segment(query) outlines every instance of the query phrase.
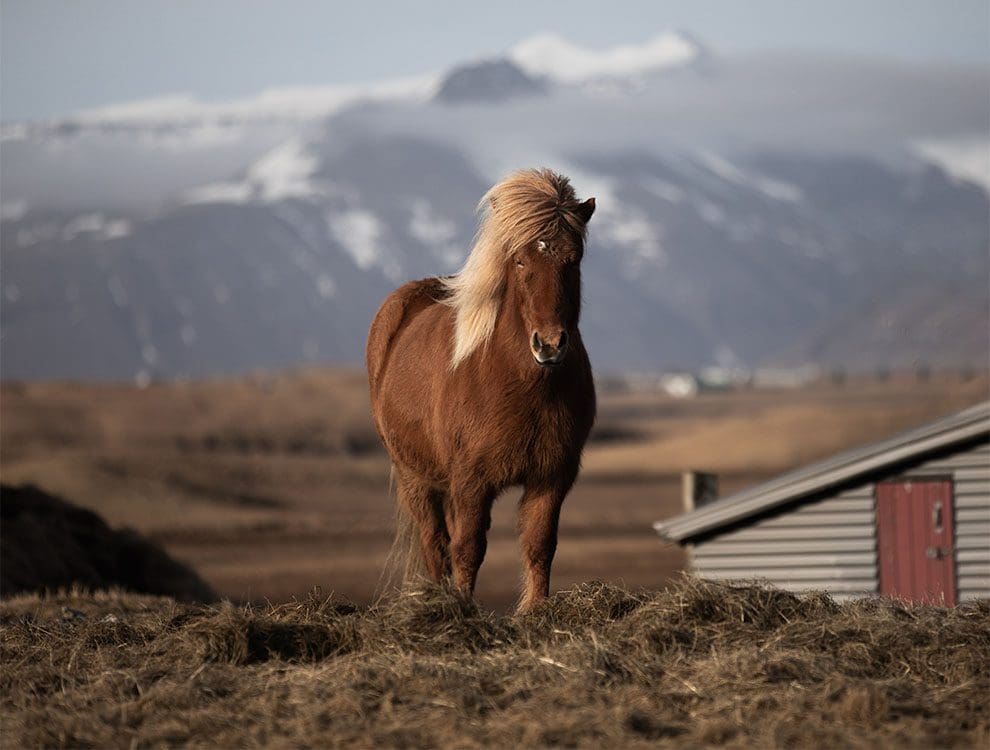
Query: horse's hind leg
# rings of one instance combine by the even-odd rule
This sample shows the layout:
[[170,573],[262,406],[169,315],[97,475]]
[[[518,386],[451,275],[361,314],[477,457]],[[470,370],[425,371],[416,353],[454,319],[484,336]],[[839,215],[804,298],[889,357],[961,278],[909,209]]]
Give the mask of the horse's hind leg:
[[520,612],[526,612],[548,596],[552,562],[556,551],[560,510],[569,487],[557,487],[546,489],[538,489],[527,487],[520,502],[518,524],[525,574],[525,589],[518,608]]
[[398,487],[399,499],[417,526],[422,557],[428,574],[431,579],[438,582],[450,574],[449,544],[450,540],[444,514],[444,495],[429,484],[415,477],[400,474]]

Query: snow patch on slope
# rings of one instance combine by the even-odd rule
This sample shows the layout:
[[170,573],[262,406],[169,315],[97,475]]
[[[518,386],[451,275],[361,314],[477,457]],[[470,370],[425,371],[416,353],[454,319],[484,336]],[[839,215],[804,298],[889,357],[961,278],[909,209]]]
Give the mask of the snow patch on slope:
[[254,200],[271,203],[293,198],[310,198],[324,196],[330,192],[330,186],[311,179],[318,166],[318,159],[309,152],[301,139],[293,138],[269,152],[250,166],[243,180],[212,183],[196,187],[184,193],[182,200],[184,204],[209,203],[244,203]]
[[803,196],[799,188],[788,183],[752,173],[745,172],[722,157],[710,151],[699,151],[697,157],[699,162],[713,174],[728,182],[748,188],[755,189],[772,199],[784,202],[796,202],[801,200]]
[[48,222],[21,229],[17,232],[16,243],[17,247],[27,247],[38,244],[56,241],[69,242],[82,235],[87,235],[98,241],[108,241],[125,237],[131,234],[132,226],[129,220],[122,218],[110,218],[99,212],[79,214],[61,224],[57,222]]
[[292,139],[273,150],[253,164],[248,171],[248,180],[258,186],[262,199],[266,201],[276,201],[294,197],[308,197],[321,192],[319,188],[310,181],[319,164],[317,158],[307,151],[303,143],[298,139]]
[[429,249],[434,256],[452,268],[457,267],[463,260],[466,250],[456,246],[457,228],[454,222],[439,215],[428,201],[420,198],[412,202],[409,229],[410,235]]
[[951,139],[936,139],[918,140],[911,144],[916,152],[924,159],[933,163],[942,168],[954,178],[974,182],[990,192],[990,142],[984,137],[974,136]]
[[386,227],[372,212],[361,209],[352,209],[338,213],[331,212],[326,215],[327,228],[330,235],[348,254],[360,269],[365,270],[377,267],[391,280],[397,282],[402,279],[402,270],[400,264],[386,252],[382,242]]
[[650,264],[661,269],[668,259],[662,243],[663,237],[662,227],[654,220],[639,210],[624,204],[618,198],[617,187],[613,179],[589,172],[569,163],[561,171],[570,176],[573,185],[581,185],[581,196],[596,197],[596,212],[589,226],[590,243],[594,245],[601,238],[609,245],[618,245],[630,251],[617,254],[625,275],[629,278],[633,278]]
[[598,78],[630,76],[654,70],[682,67],[697,59],[701,53],[699,46],[682,35],[666,31],[641,44],[622,45],[602,50],[592,49],[578,45],[555,33],[542,33],[521,41],[510,50],[509,57],[528,73],[567,83],[576,83]]
[[656,262],[662,265],[665,260],[662,248],[660,227],[639,212],[628,211],[617,221],[610,221],[606,226],[604,232],[613,243],[625,246],[633,250],[637,260],[642,262],[649,261]]

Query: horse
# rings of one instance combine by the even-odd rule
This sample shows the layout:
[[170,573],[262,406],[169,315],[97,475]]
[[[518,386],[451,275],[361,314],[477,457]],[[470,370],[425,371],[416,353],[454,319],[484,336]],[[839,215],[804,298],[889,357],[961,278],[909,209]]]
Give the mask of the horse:
[[451,577],[458,592],[471,599],[485,554],[493,501],[505,488],[522,485],[523,492],[518,509],[518,529],[525,572],[518,612],[530,611],[548,596],[561,507],[578,474],[581,454],[595,418],[596,398],[590,362],[578,328],[581,300],[581,271],[587,225],[595,209],[595,198],[579,201],[568,179],[546,168],[517,171],[490,189],[479,202],[480,223],[473,247],[457,275],[411,281],[389,294],[375,315],[367,340],[366,361],[374,423],[392,461],[399,517],[410,524],[412,551],[430,578],[438,582]]

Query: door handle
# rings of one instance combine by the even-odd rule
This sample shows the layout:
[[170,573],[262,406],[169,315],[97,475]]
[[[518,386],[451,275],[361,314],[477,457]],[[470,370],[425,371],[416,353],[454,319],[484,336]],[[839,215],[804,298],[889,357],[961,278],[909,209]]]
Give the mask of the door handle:
[[932,510],[932,522],[935,532],[942,532],[942,502],[940,501],[934,503]]
[[931,559],[940,560],[944,559],[950,555],[953,550],[952,548],[928,547],[926,551],[926,556]]

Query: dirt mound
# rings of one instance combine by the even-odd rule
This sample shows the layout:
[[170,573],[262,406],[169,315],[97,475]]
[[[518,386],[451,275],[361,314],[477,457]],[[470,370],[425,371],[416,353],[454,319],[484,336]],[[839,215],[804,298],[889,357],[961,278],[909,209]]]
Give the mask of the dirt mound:
[[14,746],[138,746],[194,743],[208,746],[505,747],[555,746],[908,747],[986,747],[990,731],[990,602],[943,609],[870,599],[839,606],[824,595],[801,597],[760,586],[730,586],[685,577],[664,592],[634,593],[602,584],[589,584],[558,594],[531,616],[494,617],[444,588],[424,586],[366,609],[321,596],[278,607],[193,606],[132,595],[21,597],[0,604],[0,695],[6,739]]
[[217,597],[192,570],[173,559],[159,547],[130,530],[112,531],[96,513],[75,506],[29,485],[17,487],[2,485],[0,489],[0,594],[7,596],[21,592],[53,590],[75,586],[87,589],[103,589],[116,587],[136,592],[171,596],[182,601],[214,601]]

